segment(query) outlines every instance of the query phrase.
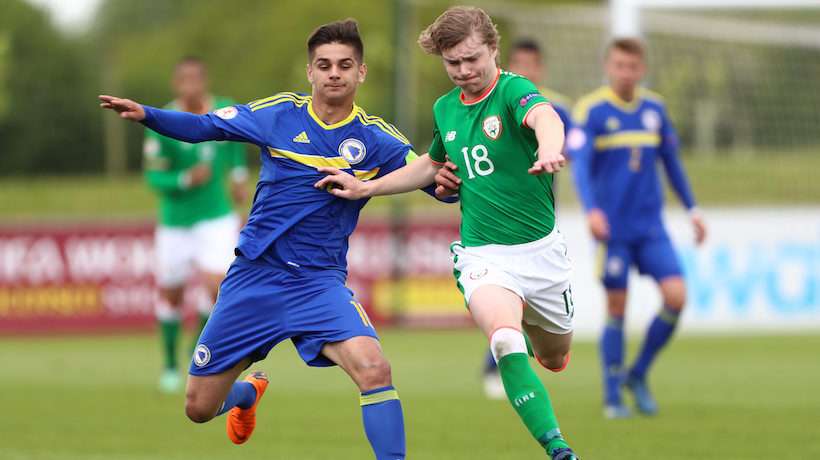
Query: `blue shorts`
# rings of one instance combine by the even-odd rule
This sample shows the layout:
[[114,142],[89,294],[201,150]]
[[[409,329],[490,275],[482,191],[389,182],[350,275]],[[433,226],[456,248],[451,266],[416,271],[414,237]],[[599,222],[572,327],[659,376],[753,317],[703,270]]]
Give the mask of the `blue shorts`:
[[358,336],[378,337],[363,308],[354,298],[352,292],[345,285],[345,275],[338,271],[316,271],[308,272],[277,268],[265,263],[252,261],[240,256],[231,266],[221,286],[215,307],[199,339],[189,370],[190,375],[213,375],[229,370],[248,357],[255,361],[263,360],[274,346],[285,339],[291,339],[302,359],[310,366],[331,366],[336,365],[320,353],[325,343],[342,341]]
[[664,233],[660,235],[648,237],[633,241],[610,241],[602,244],[603,257],[600,271],[603,284],[608,289],[623,289],[627,288],[629,269],[632,265],[636,266],[639,272],[651,276],[657,281],[673,276],[681,276],[682,273],[677,255],[668,236]]

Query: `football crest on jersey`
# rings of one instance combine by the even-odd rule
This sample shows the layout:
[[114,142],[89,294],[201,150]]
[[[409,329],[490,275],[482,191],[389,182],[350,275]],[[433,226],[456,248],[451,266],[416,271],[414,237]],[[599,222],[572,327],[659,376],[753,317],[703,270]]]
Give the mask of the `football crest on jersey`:
[[484,269],[471,272],[469,276],[471,280],[476,280],[480,279],[486,275],[487,275],[489,269],[485,268]]
[[611,276],[620,276],[624,269],[624,264],[623,260],[619,257],[615,256],[608,259],[606,266],[607,273]]
[[645,128],[650,131],[656,132],[660,130],[661,122],[660,116],[657,111],[651,109],[643,111],[641,118],[642,123]]
[[619,120],[615,117],[609,117],[606,121],[605,125],[607,130],[611,132],[612,131],[616,131],[620,128],[620,124]]
[[364,158],[366,154],[366,148],[362,141],[354,138],[349,138],[342,142],[339,147],[339,153],[349,164],[354,165],[360,163]]
[[228,106],[230,107],[225,107],[214,111],[214,114],[221,118],[225,120],[229,120],[234,118],[237,116],[238,112],[236,108],[232,106]]
[[202,367],[208,364],[211,358],[211,353],[207,346],[203,344],[199,344],[196,348],[194,354],[194,362],[197,367]]
[[493,140],[497,140],[500,136],[503,129],[501,118],[497,115],[493,115],[483,120],[482,128],[485,135],[489,138]]

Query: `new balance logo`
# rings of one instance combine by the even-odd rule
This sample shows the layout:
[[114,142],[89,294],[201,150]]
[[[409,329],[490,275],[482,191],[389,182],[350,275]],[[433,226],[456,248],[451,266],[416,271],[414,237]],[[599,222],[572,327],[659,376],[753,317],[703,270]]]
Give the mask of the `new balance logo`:
[[450,142],[455,140],[456,136],[456,131],[450,131],[446,134],[445,141],[446,142]]
[[291,140],[294,142],[299,143],[310,143],[310,141],[305,131],[303,131]]

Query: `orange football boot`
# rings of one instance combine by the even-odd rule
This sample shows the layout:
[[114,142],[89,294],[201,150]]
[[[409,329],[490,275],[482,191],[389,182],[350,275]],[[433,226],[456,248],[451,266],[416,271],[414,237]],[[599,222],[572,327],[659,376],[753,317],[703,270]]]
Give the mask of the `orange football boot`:
[[232,408],[228,414],[226,422],[226,430],[229,438],[235,444],[243,444],[249,439],[256,425],[256,409],[266,389],[269,382],[267,375],[261,371],[255,371],[245,376],[244,381],[251,383],[256,390],[256,399],[254,403],[250,408],[244,409],[237,407]]

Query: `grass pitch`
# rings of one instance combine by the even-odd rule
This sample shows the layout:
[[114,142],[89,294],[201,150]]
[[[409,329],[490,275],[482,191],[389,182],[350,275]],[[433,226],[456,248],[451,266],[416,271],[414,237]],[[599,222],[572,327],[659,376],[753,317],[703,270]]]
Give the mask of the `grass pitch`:
[[[200,426],[187,421],[183,413],[183,395],[166,396],[155,391],[159,365],[159,341],[152,335],[135,336],[32,338],[0,338],[0,459],[7,460],[147,460],[260,458],[297,460],[372,459],[361,425],[356,388],[339,369],[311,369],[303,365],[289,343],[280,344],[264,362],[254,365],[267,371],[273,380],[260,407],[257,430],[246,446],[232,446],[224,432],[224,417]],[[651,380],[662,407],[659,417],[616,421],[601,419],[598,359],[594,343],[576,343],[570,368],[560,375],[538,370],[552,396],[564,433],[584,460],[771,459],[820,459],[820,393],[819,336],[681,337],[661,357]],[[381,335],[405,410],[410,459],[463,460],[545,458],[506,402],[484,400],[478,377],[485,342],[476,331],[415,331],[385,330]]]

